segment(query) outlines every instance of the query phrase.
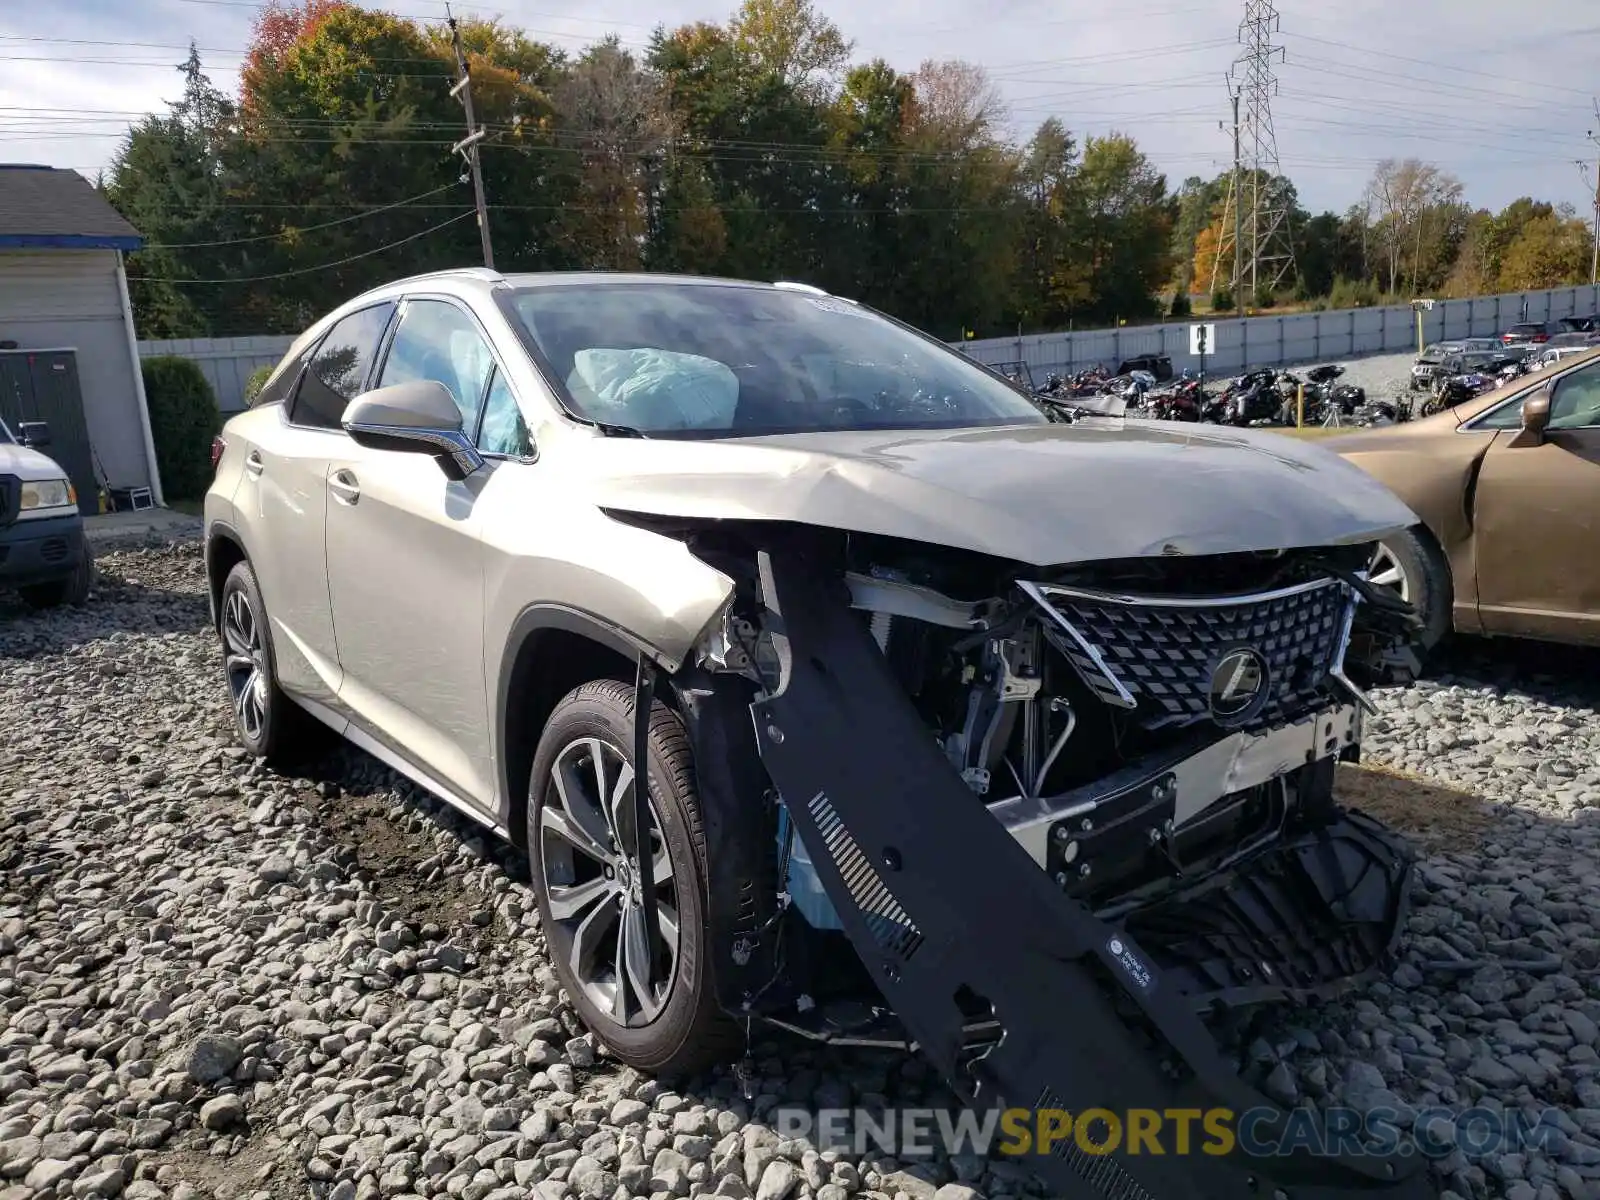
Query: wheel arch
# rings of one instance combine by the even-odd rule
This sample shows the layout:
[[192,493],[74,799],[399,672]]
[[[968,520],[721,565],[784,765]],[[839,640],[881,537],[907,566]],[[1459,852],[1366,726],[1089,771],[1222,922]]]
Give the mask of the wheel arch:
[[205,546],[205,565],[211,622],[214,629],[220,621],[221,592],[228,575],[239,562],[250,560],[241,537],[230,525],[216,521],[208,531]]
[[[670,671],[678,666],[658,649],[596,614],[562,605],[538,604],[523,610],[508,633],[496,680],[494,743],[499,787],[505,799],[504,821],[515,845],[524,848],[528,784],[538,739],[555,705],[577,685],[599,679],[614,679],[634,683],[641,654]],[[662,688],[660,698],[670,702],[671,689]]]

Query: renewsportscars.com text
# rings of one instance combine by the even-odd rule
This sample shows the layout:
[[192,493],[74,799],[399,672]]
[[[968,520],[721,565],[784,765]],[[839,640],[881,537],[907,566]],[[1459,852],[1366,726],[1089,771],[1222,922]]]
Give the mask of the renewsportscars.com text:
[[1059,1109],[954,1110],[941,1108],[823,1109],[779,1108],[772,1113],[773,1127],[781,1138],[805,1138],[821,1149],[836,1149],[862,1155],[875,1152],[910,1158],[936,1153],[1021,1156],[1059,1152],[1069,1144],[1088,1154],[1173,1155],[1228,1155],[1238,1151],[1257,1158],[1309,1153],[1317,1156],[1415,1154],[1441,1158],[1459,1150],[1471,1157],[1544,1148],[1560,1134],[1553,1113],[1498,1112],[1486,1108],[1457,1113],[1438,1108],[1403,1114],[1393,1109],[1297,1108],[1285,1112],[1266,1107],[1238,1112],[1228,1109],[1087,1109],[1075,1114]]

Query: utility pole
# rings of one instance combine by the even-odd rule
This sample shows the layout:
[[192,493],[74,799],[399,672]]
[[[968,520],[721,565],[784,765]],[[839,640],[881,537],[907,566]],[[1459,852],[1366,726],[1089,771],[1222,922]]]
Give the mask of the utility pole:
[[[1241,121],[1240,116],[1241,90],[1230,71],[1227,78],[1232,111],[1233,163],[1223,204],[1210,284],[1212,295],[1216,294],[1221,266],[1231,239],[1233,260],[1229,282],[1238,317],[1243,318],[1245,311],[1243,277]],[[1222,122],[1218,122],[1219,129],[1225,128]]]
[[[1574,162],[1584,183],[1585,189],[1590,192],[1592,197],[1593,217],[1591,232],[1592,253],[1591,274],[1591,286],[1597,282],[1596,276],[1600,274],[1600,174],[1592,183],[1590,175],[1590,164],[1581,159]],[[1591,141],[1596,141],[1594,131],[1590,131],[1588,135]]]
[[[1600,281],[1600,160],[1597,160],[1597,170],[1593,198],[1593,223],[1591,277],[1591,287]],[[1587,131],[1587,138],[1600,149],[1600,137],[1594,129]],[[1595,106],[1596,120],[1600,122],[1600,101],[1596,101]]]
[[1234,218],[1234,260],[1232,277],[1235,282],[1233,290],[1237,315],[1242,320],[1245,315],[1245,300],[1242,287],[1242,214],[1239,198],[1242,182],[1240,128],[1240,110],[1241,90],[1234,87],[1231,96],[1233,115],[1233,171],[1231,186],[1234,196],[1233,214]]
[[451,148],[453,153],[462,153],[468,164],[474,189],[478,225],[480,232],[484,265],[492,270],[494,266],[485,192],[482,178],[479,155],[479,145],[485,138],[487,132],[476,124],[472,102],[470,71],[462,46],[457,22],[446,3],[447,19],[452,36],[452,43],[459,76],[450,92],[451,96],[460,99],[464,107],[467,131],[467,136]]

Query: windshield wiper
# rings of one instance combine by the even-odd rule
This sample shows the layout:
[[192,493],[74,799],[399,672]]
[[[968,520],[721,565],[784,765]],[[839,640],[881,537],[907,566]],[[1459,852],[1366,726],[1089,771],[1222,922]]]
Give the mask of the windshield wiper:
[[1075,404],[1069,398],[1046,395],[1035,395],[1032,399],[1041,412],[1053,423],[1075,424],[1086,411],[1079,405]]
[[648,436],[644,431],[630,426],[599,421],[592,421],[592,424],[606,436],[617,437],[645,438]]

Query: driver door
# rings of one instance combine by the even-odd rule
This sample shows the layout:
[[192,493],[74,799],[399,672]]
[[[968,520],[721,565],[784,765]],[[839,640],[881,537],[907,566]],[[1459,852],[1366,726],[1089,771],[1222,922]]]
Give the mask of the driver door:
[[1600,459],[1600,362],[1579,368],[1553,381],[1549,421],[1542,438],[1521,430],[1501,430],[1485,455],[1474,497],[1476,568],[1480,612],[1485,632],[1600,644]]
[[[472,807],[494,813],[495,789],[483,658],[484,566],[480,496],[496,465],[453,482],[428,455],[364,448],[346,438],[342,456],[331,461],[327,481],[327,564],[335,636],[342,675],[339,699],[369,737]],[[467,308],[449,299],[412,297],[404,302],[373,387],[431,378],[450,389],[468,435],[475,431],[494,364],[487,342]]]

